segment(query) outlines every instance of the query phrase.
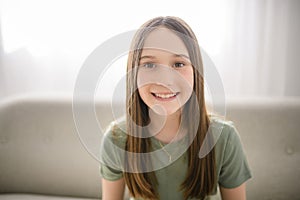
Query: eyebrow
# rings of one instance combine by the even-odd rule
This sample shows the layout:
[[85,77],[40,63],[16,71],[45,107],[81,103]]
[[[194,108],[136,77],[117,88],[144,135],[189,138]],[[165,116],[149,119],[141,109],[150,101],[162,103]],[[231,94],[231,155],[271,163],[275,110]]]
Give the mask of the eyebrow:
[[[173,57],[183,57],[187,59],[190,59],[189,56],[182,54],[174,54]],[[144,55],[146,56],[142,56],[140,59],[140,60],[142,59],[149,58],[154,59],[157,57],[150,55]]]

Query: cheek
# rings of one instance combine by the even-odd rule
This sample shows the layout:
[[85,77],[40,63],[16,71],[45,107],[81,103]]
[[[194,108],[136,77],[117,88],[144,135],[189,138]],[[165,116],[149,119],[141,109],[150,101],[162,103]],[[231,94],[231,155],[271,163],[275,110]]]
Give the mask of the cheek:
[[147,89],[147,85],[144,85],[142,79],[143,81],[143,77],[140,72],[138,72],[137,77],[137,89],[139,94],[143,101],[145,100],[145,97]]
[[139,95],[142,97],[145,95],[145,89],[146,91],[145,87],[146,86],[142,87],[139,87],[138,90]]
[[145,85],[146,86],[139,87],[138,90],[140,96],[144,102],[147,102],[147,97],[149,94],[149,86]]
[[191,90],[192,88],[193,90],[194,80],[193,68],[191,67],[181,73],[182,76],[185,80],[187,84],[188,82],[188,84]]

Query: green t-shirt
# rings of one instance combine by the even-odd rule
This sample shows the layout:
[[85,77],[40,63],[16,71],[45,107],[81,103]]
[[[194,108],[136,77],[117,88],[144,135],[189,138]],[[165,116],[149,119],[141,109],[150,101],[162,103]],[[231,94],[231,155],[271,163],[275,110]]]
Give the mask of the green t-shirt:
[[[227,188],[233,188],[238,186],[252,177],[239,135],[232,122],[219,119],[215,117],[211,117],[210,130],[212,135],[216,140],[215,149],[216,165],[217,179],[220,186]],[[177,141],[167,144],[160,143],[155,137],[151,137],[152,150],[161,150],[160,154],[156,155],[155,159],[165,159],[162,161],[152,162],[161,164],[154,165],[155,173],[158,183],[157,188],[160,199],[170,199],[174,200],[179,199],[183,199],[182,191],[179,190],[181,183],[184,181],[188,165],[187,151],[181,151],[187,148],[188,137],[184,137]],[[117,180],[123,177],[123,170],[124,156],[123,149],[124,151],[127,136],[126,131],[126,125],[125,121],[111,123],[104,135],[101,147],[101,159],[100,172],[103,178],[112,181]],[[174,160],[170,163],[167,162],[169,157],[166,152],[162,151],[161,145],[167,146],[168,153],[175,152]],[[219,199],[219,193],[218,186],[216,186],[213,195],[207,197],[204,199]],[[178,149],[183,153],[175,154]]]

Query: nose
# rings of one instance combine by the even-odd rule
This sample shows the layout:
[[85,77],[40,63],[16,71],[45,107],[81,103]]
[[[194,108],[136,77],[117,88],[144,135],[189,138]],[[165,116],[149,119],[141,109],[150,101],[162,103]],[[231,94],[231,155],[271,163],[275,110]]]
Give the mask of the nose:
[[158,78],[156,79],[158,84],[161,84],[166,86],[170,86],[174,85],[174,84],[176,77],[175,70],[171,67],[165,65],[162,65],[158,66],[158,69],[155,76]]
[[141,87],[147,84],[155,84],[163,86],[167,88],[169,89],[167,90],[175,91],[183,80],[183,77],[174,68],[167,65],[164,65],[161,64],[157,65],[152,69],[139,70],[138,74],[137,83],[138,87]]

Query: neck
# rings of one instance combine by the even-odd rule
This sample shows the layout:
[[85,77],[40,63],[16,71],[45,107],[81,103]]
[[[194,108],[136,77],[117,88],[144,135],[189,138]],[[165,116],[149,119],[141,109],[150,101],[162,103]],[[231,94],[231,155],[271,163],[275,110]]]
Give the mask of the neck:
[[172,141],[174,138],[174,140],[178,140],[179,138],[177,137],[181,122],[181,116],[182,110],[180,109],[174,113],[170,115],[160,115],[151,110],[149,110],[149,115],[151,122],[149,126],[149,130],[154,137],[164,143],[168,143]]

